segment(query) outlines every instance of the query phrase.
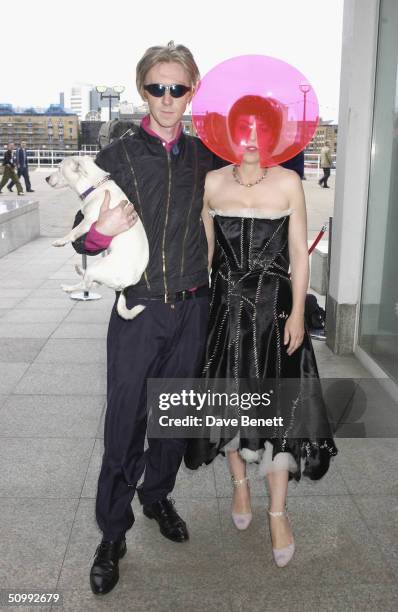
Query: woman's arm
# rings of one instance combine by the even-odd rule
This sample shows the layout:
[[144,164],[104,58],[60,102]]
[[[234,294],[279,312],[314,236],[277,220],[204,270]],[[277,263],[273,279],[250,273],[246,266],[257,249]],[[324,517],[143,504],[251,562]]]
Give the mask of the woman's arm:
[[209,182],[211,184],[211,177],[209,180],[209,173],[206,177],[205,186],[204,196],[203,207],[201,215],[205,230],[208,246],[208,268],[209,274],[211,270],[215,244],[214,225],[213,217],[210,214]]
[[289,317],[286,321],[284,340],[284,344],[289,343],[287,351],[290,356],[301,344],[304,336],[304,320],[305,300],[308,288],[309,274],[309,265],[307,235],[307,219],[304,192],[300,178],[295,174],[290,173],[286,180],[286,185],[288,193],[289,202],[289,206],[294,211],[290,214],[288,241],[290,263],[293,300],[292,309]]

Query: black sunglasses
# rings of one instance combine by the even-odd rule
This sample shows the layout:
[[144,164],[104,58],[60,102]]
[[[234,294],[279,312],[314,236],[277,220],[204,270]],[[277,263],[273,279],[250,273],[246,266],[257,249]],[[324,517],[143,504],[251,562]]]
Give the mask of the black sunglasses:
[[144,85],[144,89],[151,95],[158,98],[163,97],[167,91],[168,91],[173,98],[179,98],[185,95],[191,88],[187,86],[179,84],[164,85],[162,84],[147,84],[149,85]]

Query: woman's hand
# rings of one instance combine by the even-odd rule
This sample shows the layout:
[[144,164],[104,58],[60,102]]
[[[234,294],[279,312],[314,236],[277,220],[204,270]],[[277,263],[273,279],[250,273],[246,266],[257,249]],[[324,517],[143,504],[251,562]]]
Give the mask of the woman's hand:
[[107,189],[105,192],[105,197],[101,207],[98,219],[95,225],[95,229],[100,233],[113,237],[121,233],[130,229],[135,224],[138,219],[138,216],[134,208],[134,205],[126,200],[122,201],[115,207],[111,209],[109,206],[110,204],[110,194]]
[[304,317],[303,315],[291,313],[291,314],[286,320],[284,332],[284,345],[288,344],[287,348],[287,352],[290,357],[298,347],[302,344],[304,336]]

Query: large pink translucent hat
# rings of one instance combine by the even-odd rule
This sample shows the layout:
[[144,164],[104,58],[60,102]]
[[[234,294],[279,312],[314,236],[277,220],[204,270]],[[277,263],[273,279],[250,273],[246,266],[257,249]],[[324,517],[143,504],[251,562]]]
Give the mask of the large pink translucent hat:
[[316,95],[307,78],[294,67],[283,61],[272,57],[260,55],[244,55],[229,59],[217,65],[205,75],[201,81],[192,101],[192,117],[197,134],[210,150],[226,160],[236,164],[241,164],[243,155],[247,150],[249,136],[255,126],[261,165],[265,167],[277,165],[293,157],[303,150],[311,140],[315,132],[319,119],[319,108]]

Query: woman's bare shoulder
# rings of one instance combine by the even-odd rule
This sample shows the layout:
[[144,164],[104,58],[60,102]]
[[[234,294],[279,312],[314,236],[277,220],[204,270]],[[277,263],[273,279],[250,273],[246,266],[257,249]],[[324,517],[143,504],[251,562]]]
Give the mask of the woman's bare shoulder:
[[302,190],[302,182],[300,177],[296,171],[279,166],[272,167],[272,170],[274,179],[278,181],[278,183],[284,190],[289,191],[297,191],[297,189]]
[[211,189],[215,187],[219,187],[221,183],[225,181],[231,175],[231,171],[232,165],[228,165],[218,169],[207,172],[205,183],[207,189]]
[[278,165],[271,168],[270,170],[274,172],[274,175],[279,177],[284,180],[291,181],[301,181],[301,180],[298,174],[295,170],[288,169]]

